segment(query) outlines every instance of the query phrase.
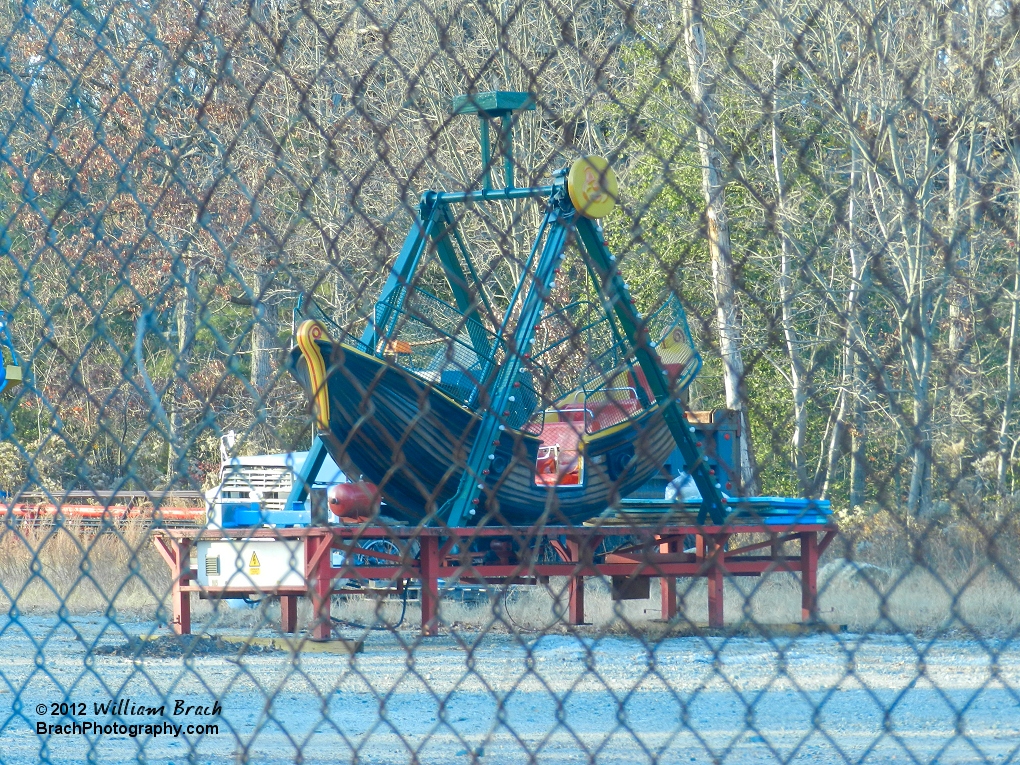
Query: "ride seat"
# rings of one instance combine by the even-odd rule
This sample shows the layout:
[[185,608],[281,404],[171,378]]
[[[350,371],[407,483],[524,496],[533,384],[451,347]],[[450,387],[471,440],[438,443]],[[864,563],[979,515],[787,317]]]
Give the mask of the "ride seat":
[[560,419],[567,422],[580,423],[583,427],[587,420],[591,418],[592,414],[590,410],[582,404],[571,404],[557,409]]
[[634,398],[621,399],[601,402],[594,406],[588,405],[592,411],[589,432],[594,433],[624,422],[643,409],[640,399]]
[[584,426],[583,419],[580,423],[570,422],[546,422],[541,435],[541,442],[536,463],[536,485],[559,486],[579,485],[582,480],[583,460],[580,453],[579,445]]

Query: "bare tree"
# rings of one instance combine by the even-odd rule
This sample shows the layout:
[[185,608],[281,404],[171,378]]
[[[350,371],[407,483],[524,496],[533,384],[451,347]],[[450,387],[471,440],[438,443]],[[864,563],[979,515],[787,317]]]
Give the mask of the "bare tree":
[[253,387],[260,395],[264,395],[268,390],[273,371],[273,358],[278,349],[278,325],[277,302],[273,289],[276,272],[272,260],[268,258],[254,273],[258,290],[252,304],[251,362],[250,381]]
[[785,151],[781,135],[780,116],[776,103],[780,86],[780,56],[777,51],[772,58],[772,92],[771,125],[772,167],[776,190],[776,214],[780,244],[780,269],[778,282],[782,332],[790,365],[789,380],[794,411],[791,443],[794,469],[802,493],[810,492],[805,450],[807,435],[807,410],[808,398],[807,377],[796,320],[794,302],[794,267],[792,262],[796,256],[794,243],[789,230],[788,219],[789,214],[786,182],[783,166]]
[[[827,453],[827,462],[822,491],[822,497],[830,497],[836,473],[836,467],[846,432],[850,433],[851,449],[849,508],[862,507],[865,494],[866,431],[867,425],[863,404],[863,392],[866,381],[866,370],[859,357],[859,347],[854,341],[855,333],[845,323],[841,348],[841,382],[836,404],[836,414]],[[860,169],[859,150],[852,140],[850,148],[850,175],[848,188],[846,228],[850,266],[850,282],[843,310],[845,317],[856,317],[860,308],[861,293],[865,285],[867,262],[862,255],[857,227]]]
[[714,92],[714,75],[709,58],[703,21],[701,0],[685,0],[683,7],[684,32],[699,150],[702,162],[702,187],[706,204],[705,212],[708,243],[711,257],[713,290],[715,295],[718,338],[724,373],[724,384],[727,408],[738,411],[744,436],[741,440],[741,482],[745,490],[756,493],[761,489],[751,443],[748,414],[749,404],[744,371],[740,312],[736,294],[735,271],[725,197],[724,159],[718,147],[720,139]]
[[1013,280],[1010,295],[1010,307],[1008,331],[1008,347],[1006,363],[1006,379],[1002,413],[998,435],[998,449],[996,469],[997,489],[1000,496],[1005,496],[1007,475],[1010,459],[1010,442],[1009,433],[1016,396],[1017,379],[1018,347],[1020,328],[1020,137],[1013,136],[1009,144],[1015,203],[1014,212],[1014,235],[1011,243],[1013,251]]
[[171,437],[168,446],[167,483],[172,485],[177,475],[186,471],[185,414],[185,397],[192,368],[197,312],[197,293],[199,281],[199,264],[181,257],[175,264],[183,272],[180,276],[179,298],[176,309],[177,351],[174,361],[169,410]]

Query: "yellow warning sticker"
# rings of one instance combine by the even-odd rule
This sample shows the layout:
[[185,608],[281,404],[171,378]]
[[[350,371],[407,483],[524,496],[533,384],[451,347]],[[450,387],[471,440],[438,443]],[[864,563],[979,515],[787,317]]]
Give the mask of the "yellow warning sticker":
[[260,562],[256,553],[253,552],[250,559],[249,564],[249,573],[252,575],[258,575],[260,572]]

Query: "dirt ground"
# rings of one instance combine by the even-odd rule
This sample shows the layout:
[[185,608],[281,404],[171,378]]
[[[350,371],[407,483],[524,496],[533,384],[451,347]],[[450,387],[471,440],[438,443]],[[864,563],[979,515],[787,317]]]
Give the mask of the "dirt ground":
[[[133,654],[122,648],[133,636],[168,633],[152,622],[116,623],[104,617],[19,616],[0,625],[4,659],[0,667],[0,762],[100,763],[353,762],[387,765],[402,763],[767,763],[1004,763],[1017,761],[1020,735],[1020,642],[1005,640],[921,639],[910,635],[816,634],[781,637],[644,637],[588,633],[544,635],[461,631],[424,639],[414,629],[399,632],[344,629],[348,637],[364,637],[364,651],[353,656],[265,650],[241,656],[225,645],[189,656]],[[162,718],[95,713],[93,703],[129,698],[128,706],[167,706],[165,718],[175,724],[218,723],[219,733],[208,735],[37,735],[36,722],[70,722],[37,711],[37,705],[68,700],[88,707],[76,720],[152,724]],[[176,699],[189,706],[220,704],[223,712],[209,716],[172,713]],[[252,635],[252,628],[218,629],[218,635]],[[255,631],[268,637],[276,633],[268,627]]]

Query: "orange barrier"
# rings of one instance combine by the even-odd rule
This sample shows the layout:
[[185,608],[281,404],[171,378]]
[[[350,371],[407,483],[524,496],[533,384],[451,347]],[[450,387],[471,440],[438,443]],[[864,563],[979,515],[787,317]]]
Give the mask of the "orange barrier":
[[159,509],[131,507],[123,505],[106,507],[94,505],[63,505],[45,504],[33,505],[19,503],[12,505],[0,504],[0,521],[7,518],[23,521],[52,521],[59,515],[68,520],[98,521],[107,520],[120,522],[132,520],[142,520],[151,521],[157,518],[166,521],[197,526],[204,525],[206,520],[206,509],[196,507],[164,507]]

